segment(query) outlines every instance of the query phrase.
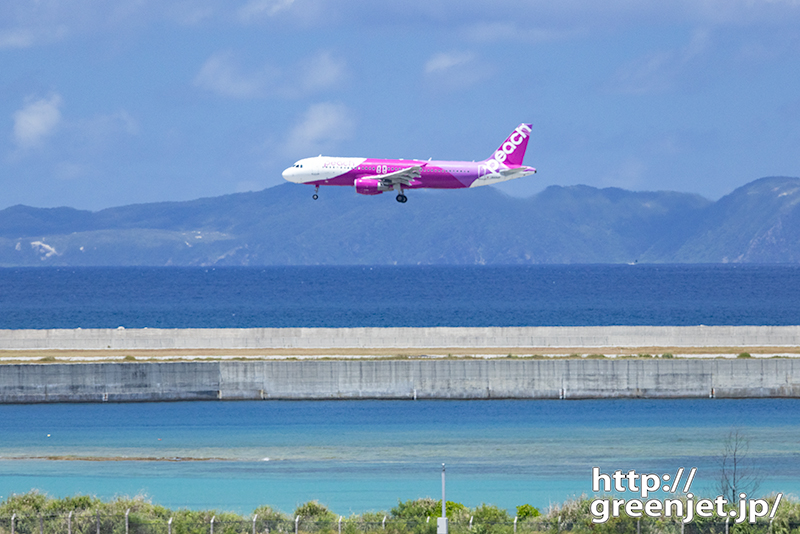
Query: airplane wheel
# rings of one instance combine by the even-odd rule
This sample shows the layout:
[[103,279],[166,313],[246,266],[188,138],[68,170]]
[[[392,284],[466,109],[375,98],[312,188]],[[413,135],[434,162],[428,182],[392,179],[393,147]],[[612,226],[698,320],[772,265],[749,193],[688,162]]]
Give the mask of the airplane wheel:
[[396,198],[397,202],[403,203],[407,202],[407,196],[403,194],[398,194]]
[[315,194],[311,197],[315,200],[319,199],[318,198],[318,194]]

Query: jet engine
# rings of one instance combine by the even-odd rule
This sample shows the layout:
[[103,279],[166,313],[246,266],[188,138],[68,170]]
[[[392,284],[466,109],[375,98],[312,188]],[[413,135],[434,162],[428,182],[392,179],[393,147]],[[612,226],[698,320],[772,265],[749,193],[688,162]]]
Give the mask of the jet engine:
[[355,186],[357,194],[370,195],[376,195],[382,193],[384,189],[381,184],[379,179],[371,178],[359,178],[355,180]]

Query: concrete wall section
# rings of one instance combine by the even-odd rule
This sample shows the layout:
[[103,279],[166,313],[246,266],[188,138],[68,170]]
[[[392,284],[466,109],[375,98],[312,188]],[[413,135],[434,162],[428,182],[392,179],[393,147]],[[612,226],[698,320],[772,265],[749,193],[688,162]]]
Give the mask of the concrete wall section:
[[[521,399],[645,397],[651,398],[690,397],[747,397],[800,396],[800,362],[793,360],[763,360],[753,361],[731,360],[490,360],[447,360],[443,361],[372,361],[252,362],[248,375],[265,377],[261,389],[265,398],[414,398],[517,398]],[[222,377],[229,369],[223,365]]]
[[195,400],[217,398],[219,370],[217,366],[191,363],[144,363],[140,364],[72,364],[42,365],[0,365],[0,403],[22,402],[87,402],[122,401]]
[[427,399],[478,399],[497,398],[534,399],[718,397],[800,397],[800,361],[793,359],[744,360],[448,360],[426,361],[413,360],[289,361],[236,361],[157,363],[45,364],[0,365],[0,402],[78,402],[231,399]]
[[56,349],[96,350],[103,349],[245,349],[272,348],[282,349],[393,348],[424,348],[557,347],[670,347],[800,346],[800,326],[697,326],[685,327],[611,326],[607,327],[503,327],[481,328],[310,328],[194,329],[112,329],[0,330],[0,350],[33,350]]

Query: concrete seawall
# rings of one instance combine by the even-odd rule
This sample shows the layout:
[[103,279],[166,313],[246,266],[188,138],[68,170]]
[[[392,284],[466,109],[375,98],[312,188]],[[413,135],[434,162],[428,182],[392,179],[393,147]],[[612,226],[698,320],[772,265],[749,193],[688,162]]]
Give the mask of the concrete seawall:
[[0,402],[5,403],[266,399],[522,399],[645,398],[715,397],[722,398],[765,397],[800,397],[800,361],[792,359],[677,360],[531,360],[442,360],[260,361],[249,362],[233,361],[156,363],[24,364],[0,366]]
[[[369,354],[393,355],[392,350],[421,349],[416,354],[446,353],[452,348],[467,354],[481,354],[481,350],[508,348],[513,354],[542,354],[542,350],[568,347],[603,354],[603,348],[670,347],[783,347],[783,352],[796,352],[800,344],[800,326],[745,326],[641,327],[617,326],[609,327],[405,328],[155,329],[0,330],[0,350],[14,354],[49,354],[75,350],[85,354],[114,352],[116,361],[95,363],[11,363],[0,366],[0,402],[78,402],[231,399],[411,399],[415,398],[468,399],[503,398],[531,399],[643,397],[652,398],[699,397],[800,397],[800,358],[714,359],[643,358],[631,359],[369,359]],[[213,349],[232,355],[238,350],[273,351],[301,351],[362,350],[362,359],[283,361],[260,359],[244,361],[119,362],[123,352],[137,350],[152,355],[176,350],[203,351]]]
[[481,348],[514,347],[524,348],[573,347],[667,347],[800,346],[800,326],[698,326],[676,327],[632,326],[610,326],[606,327],[554,327],[418,328],[261,328],[239,329],[106,329],[0,330],[0,350],[108,350],[159,349],[327,349],[350,348]]

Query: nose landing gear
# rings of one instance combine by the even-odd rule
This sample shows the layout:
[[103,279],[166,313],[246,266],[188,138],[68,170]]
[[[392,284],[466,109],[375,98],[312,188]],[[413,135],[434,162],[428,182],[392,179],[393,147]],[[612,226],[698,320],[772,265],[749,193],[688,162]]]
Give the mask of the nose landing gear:
[[312,197],[314,199],[312,200],[317,200],[319,198],[318,194],[319,186],[318,184],[315,188],[315,191]]

